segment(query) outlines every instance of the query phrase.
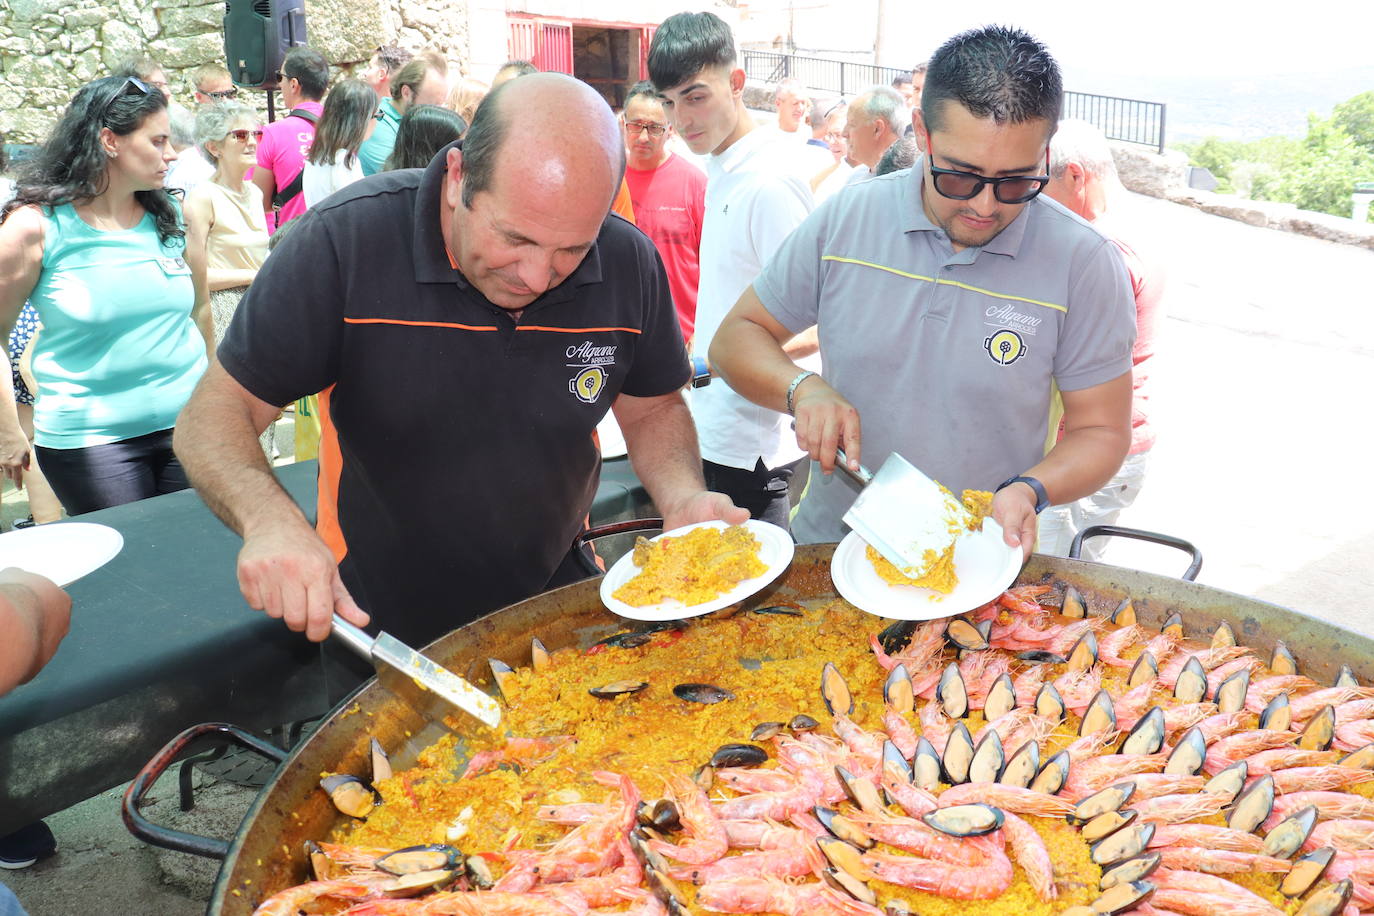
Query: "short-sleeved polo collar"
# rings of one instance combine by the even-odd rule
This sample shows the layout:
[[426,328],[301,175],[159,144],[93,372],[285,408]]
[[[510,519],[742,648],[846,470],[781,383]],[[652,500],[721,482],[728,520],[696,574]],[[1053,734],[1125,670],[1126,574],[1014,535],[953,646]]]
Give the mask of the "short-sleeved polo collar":
[[[438,152],[424,172],[417,192],[413,252],[415,276],[419,283],[455,283],[465,289],[475,289],[454,263],[446,247],[442,231],[442,214],[441,199],[445,177],[448,150],[460,146],[460,140]],[[573,288],[602,281],[602,266],[598,241],[594,243],[581,263],[559,286],[547,291],[532,303],[531,307],[541,303],[562,301],[572,298]],[[606,219],[620,218],[609,214]]]
[[[904,232],[921,231],[944,231],[930,220],[925,212],[923,204],[925,167],[923,161],[911,169],[909,178],[904,186],[902,196],[902,228]],[[1018,254],[1025,232],[1030,209],[1038,204],[1034,199],[1025,205],[1015,219],[985,245],[981,246],[982,250],[996,254],[1014,257]]]

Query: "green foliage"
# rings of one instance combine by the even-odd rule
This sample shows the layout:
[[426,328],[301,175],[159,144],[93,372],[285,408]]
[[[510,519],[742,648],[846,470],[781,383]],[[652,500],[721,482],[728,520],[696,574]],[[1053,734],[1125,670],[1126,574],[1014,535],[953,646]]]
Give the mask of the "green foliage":
[[1212,136],[1199,143],[1181,145],[1193,165],[1208,168],[1218,180],[1218,191],[1257,199],[1291,203],[1302,209],[1349,217],[1351,213],[1351,193],[1356,182],[1374,180],[1374,90],[1357,95],[1337,106],[1329,119],[1310,114],[1307,135],[1301,140],[1284,137],[1271,137],[1249,142],[1227,141]]

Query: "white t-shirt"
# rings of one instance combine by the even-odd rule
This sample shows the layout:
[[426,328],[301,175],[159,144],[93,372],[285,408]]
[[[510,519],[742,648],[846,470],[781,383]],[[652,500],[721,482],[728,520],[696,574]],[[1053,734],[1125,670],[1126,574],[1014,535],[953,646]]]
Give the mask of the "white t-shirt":
[[[700,274],[695,331],[695,352],[704,355],[723,319],[781,244],[812,210],[812,196],[808,185],[789,170],[778,167],[795,147],[775,131],[755,129],[710,159],[700,249]],[[690,400],[703,458],[721,465],[752,470],[760,458],[771,469],[802,458],[787,415],[752,403],[718,380],[692,392]]]
[[337,150],[332,165],[321,165],[307,161],[304,166],[303,179],[303,194],[307,208],[313,206],[335,192],[364,177],[360,160],[354,155],[352,165],[345,165],[348,150]]
[[215,166],[209,162],[197,146],[189,146],[182,150],[177,159],[170,164],[164,180],[164,187],[168,189],[178,188],[188,195],[196,186],[212,177],[215,172]]
[[850,166],[846,159],[841,159],[834,169],[817,187],[814,194],[817,205],[847,186],[860,167]]

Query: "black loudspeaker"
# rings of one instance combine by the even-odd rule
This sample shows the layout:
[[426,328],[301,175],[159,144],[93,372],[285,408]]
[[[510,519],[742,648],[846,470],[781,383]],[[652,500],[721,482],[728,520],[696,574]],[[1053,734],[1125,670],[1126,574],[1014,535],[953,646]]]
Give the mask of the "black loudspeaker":
[[277,88],[276,77],[287,49],[306,44],[306,28],[304,0],[226,0],[223,24],[226,61],[234,83],[240,87],[272,90]]

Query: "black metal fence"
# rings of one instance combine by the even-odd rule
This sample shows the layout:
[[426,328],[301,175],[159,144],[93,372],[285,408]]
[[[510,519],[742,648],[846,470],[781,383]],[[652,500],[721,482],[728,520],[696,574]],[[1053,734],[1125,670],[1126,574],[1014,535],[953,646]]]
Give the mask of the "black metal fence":
[[[786,78],[794,78],[811,90],[844,96],[854,95],[873,84],[889,85],[898,76],[911,74],[909,69],[885,67],[836,59],[806,57],[776,52],[744,50],[742,64],[748,78],[772,84]],[[1166,104],[1162,103],[1065,91],[1062,117],[1082,119],[1096,125],[1109,140],[1134,143],[1155,147],[1161,154],[1165,147]]]

